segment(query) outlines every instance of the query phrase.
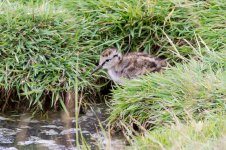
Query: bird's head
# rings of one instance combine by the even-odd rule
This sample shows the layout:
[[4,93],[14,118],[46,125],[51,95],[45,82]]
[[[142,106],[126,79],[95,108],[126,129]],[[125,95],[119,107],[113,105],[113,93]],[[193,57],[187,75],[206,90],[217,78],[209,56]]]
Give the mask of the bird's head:
[[92,74],[102,68],[105,69],[109,69],[113,67],[119,63],[122,58],[122,56],[120,52],[117,52],[119,51],[115,48],[109,48],[105,50],[101,53],[99,61],[99,65],[96,68],[92,73]]

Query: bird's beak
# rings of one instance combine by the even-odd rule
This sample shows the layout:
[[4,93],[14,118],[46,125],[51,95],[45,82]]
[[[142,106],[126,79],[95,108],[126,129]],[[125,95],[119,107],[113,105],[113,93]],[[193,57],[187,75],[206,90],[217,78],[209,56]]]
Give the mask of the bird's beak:
[[101,66],[103,65],[98,65],[91,73],[91,75],[96,72],[103,67]]

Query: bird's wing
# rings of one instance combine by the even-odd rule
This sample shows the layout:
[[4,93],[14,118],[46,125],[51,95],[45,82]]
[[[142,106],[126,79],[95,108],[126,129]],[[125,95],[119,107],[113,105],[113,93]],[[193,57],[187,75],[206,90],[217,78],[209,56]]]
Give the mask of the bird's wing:
[[146,74],[146,73],[160,71],[162,67],[162,60],[154,58],[155,57],[149,57],[149,55],[144,54],[140,53],[136,54],[132,54],[128,55],[123,59],[122,63],[121,67],[122,65],[121,73],[123,77],[132,78],[137,77],[135,76]]

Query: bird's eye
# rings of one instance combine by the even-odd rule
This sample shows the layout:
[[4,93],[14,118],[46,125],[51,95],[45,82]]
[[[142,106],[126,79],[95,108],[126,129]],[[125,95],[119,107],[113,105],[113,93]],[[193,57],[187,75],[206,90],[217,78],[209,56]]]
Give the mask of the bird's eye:
[[106,62],[109,62],[110,60],[111,59],[107,59]]

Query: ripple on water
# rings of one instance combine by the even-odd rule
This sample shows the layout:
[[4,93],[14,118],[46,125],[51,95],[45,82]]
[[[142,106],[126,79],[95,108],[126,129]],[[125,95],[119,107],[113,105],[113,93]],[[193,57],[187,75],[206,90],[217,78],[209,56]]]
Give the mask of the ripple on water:
[[[75,134],[77,130],[76,128],[69,128],[71,129],[67,129],[63,130],[60,134],[62,135],[69,134]],[[79,129],[78,130],[79,132]]]
[[19,150],[17,148],[13,147],[4,147],[0,146],[0,150]]
[[0,128],[0,143],[3,144],[10,144],[14,143],[15,140],[14,137],[17,133],[19,131],[16,130],[4,128]]
[[14,137],[12,136],[4,136],[0,135],[0,144],[10,144],[14,143]]
[[6,121],[11,120],[11,119],[4,117],[0,116],[0,121],[3,120],[1,121]]
[[56,131],[52,129],[48,130],[42,130],[42,132],[40,132],[46,135],[56,135],[60,134]]
[[63,126],[49,125],[44,125],[40,127],[44,128],[48,128],[55,129],[53,128],[58,129],[63,129],[64,127]]
[[[3,150],[7,150],[28,149],[43,149],[58,150],[65,149],[69,150],[71,149],[75,150],[76,141],[75,135],[77,131],[84,136],[84,137],[89,146],[90,145],[91,149],[96,147],[96,142],[106,145],[110,142],[107,140],[111,140],[112,147],[116,147],[116,145],[121,145],[120,139],[118,140],[111,139],[107,139],[102,132],[96,130],[98,129],[100,130],[99,125],[99,120],[105,128],[105,114],[102,109],[92,109],[87,111],[86,115],[80,115],[77,121],[81,127],[81,129],[76,129],[75,127],[76,119],[72,117],[65,123],[60,112],[59,114],[54,113],[54,117],[47,120],[38,120],[32,119],[26,114],[21,116],[20,114],[14,117],[9,114],[12,118],[8,118],[3,115],[3,117],[0,116],[0,150],[5,149]],[[17,148],[12,147],[16,145]],[[95,117],[98,116],[98,119]],[[70,147],[71,145],[75,146]]]
[[13,129],[4,128],[0,128],[0,135],[10,136],[15,135],[16,135],[18,131]]
[[[48,140],[42,139],[38,137],[34,136],[32,136],[28,138],[29,139],[25,141],[21,141],[16,144],[20,146],[25,146],[33,144],[43,146],[41,147],[45,147],[51,150],[55,150],[68,149],[67,147],[66,149],[66,146],[55,143],[57,142],[53,140]],[[70,147],[73,149],[75,149],[75,147]]]

